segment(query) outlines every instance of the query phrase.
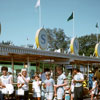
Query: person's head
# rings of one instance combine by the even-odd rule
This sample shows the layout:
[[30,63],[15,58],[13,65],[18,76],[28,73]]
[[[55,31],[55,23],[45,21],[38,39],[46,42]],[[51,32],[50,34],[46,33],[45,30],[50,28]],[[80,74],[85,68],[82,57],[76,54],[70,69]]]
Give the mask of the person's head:
[[97,79],[94,75],[93,80],[93,81],[97,80]]
[[98,68],[98,67],[96,67],[95,69],[97,72]]
[[63,72],[63,67],[59,65],[57,68],[57,72],[60,76]]
[[34,77],[35,81],[39,80],[39,75],[37,73]]
[[89,70],[90,75],[92,72],[92,70]]
[[3,75],[7,75],[8,69],[6,66],[3,66],[1,69]]
[[21,76],[21,73],[18,73],[18,76]]
[[50,74],[51,76],[50,72],[46,72],[45,74],[47,79],[50,79]]
[[22,69],[21,72],[21,73],[25,78],[27,75],[27,70],[26,69]]
[[10,72],[7,73],[10,75],[12,75],[12,73]]
[[51,70],[49,68],[45,68],[44,70],[44,74],[46,72],[48,72]]
[[77,68],[76,67],[73,71],[74,74],[76,74],[81,71]]

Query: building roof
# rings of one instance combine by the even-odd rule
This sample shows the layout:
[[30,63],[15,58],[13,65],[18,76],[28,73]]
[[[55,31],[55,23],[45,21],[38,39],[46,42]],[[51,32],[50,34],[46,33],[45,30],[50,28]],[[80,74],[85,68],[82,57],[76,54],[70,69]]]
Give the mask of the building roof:
[[60,64],[58,63],[67,64],[68,62],[75,63],[100,63],[100,58],[92,57],[80,56],[69,54],[54,52],[49,51],[39,50],[28,48],[21,47],[17,46],[6,45],[0,44],[0,61],[11,61],[12,57],[13,57],[14,61],[19,62],[23,62],[27,61],[28,58],[30,62],[36,61],[51,60],[55,60],[53,61],[57,63]]

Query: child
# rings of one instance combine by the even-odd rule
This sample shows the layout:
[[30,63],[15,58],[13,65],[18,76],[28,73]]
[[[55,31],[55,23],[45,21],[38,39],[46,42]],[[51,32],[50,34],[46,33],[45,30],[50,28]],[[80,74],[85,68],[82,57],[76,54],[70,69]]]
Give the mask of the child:
[[83,87],[86,88],[87,86],[87,80],[88,80],[86,75],[84,75]]
[[64,85],[65,95],[65,100],[70,100],[70,87],[69,80],[67,79],[64,81],[68,84],[65,86]]
[[46,99],[48,100],[52,100],[53,99],[54,91],[54,85],[55,83],[53,79],[49,77],[51,76],[50,72],[46,72],[46,80],[44,82],[45,85],[44,86],[46,89]]
[[54,86],[55,96],[57,96],[57,100],[63,100],[64,92],[64,88],[63,87],[67,85],[66,81],[66,77],[64,73],[63,75],[63,68],[62,70],[63,67],[62,66],[58,66],[57,69],[58,76],[57,81],[57,85]]
[[93,85],[91,91],[90,89],[91,95],[91,100],[93,100],[93,98],[95,95],[97,99],[98,90],[97,79],[96,77],[93,77]]
[[40,79],[38,75],[35,75],[35,81],[33,81],[32,85],[33,93],[34,91],[33,96],[34,100],[40,100],[41,98],[41,92],[40,87],[41,83]]

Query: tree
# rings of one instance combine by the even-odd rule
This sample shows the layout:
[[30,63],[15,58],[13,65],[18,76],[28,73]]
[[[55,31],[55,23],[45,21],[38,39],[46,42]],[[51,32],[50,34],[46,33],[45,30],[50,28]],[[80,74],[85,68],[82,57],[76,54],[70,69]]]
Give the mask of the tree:
[[[78,38],[80,44],[80,48],[79,53],[81,55],[83,55],[83,53],[87,56],[93,55],[94,53],[95,46],[97,42],[97,39],[96,34],[92,34],[90,35],[82,36]],[[99,37],[100,39],[100,34]]]
[[49,47],[48,45],[49,50],[53,51],[59,49],[67,50],[69,45],[69,36],[68,38],[64,32],[64,30],[59,28],[60,29],[53,28],[55,29],[46,29],[48,35],[48,39]]
[[6,41],[2,41],[2,44],[7,45],[13,45],[13,42],[9,41],[4,42]]

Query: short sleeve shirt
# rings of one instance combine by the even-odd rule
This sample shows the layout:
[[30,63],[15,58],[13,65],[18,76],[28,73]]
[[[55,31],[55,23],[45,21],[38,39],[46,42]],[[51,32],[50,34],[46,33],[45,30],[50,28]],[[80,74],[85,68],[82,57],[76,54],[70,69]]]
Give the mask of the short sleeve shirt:
[[55,83],[53,79],[51,77],[48,81],[47,78],[44,82],[46,85],[46,92],[53,92],[54,88],[53,88]]
[[[82,73],[78,73],[74,76],[74,80],[78,80],[76,81],[80,80],[84,80],[84,77]],[[82,86],[82,83],[75,83],[75,87],[79,87]]]
[[[24,91],[28,91],[29,90],[29,86],[28,85],[23,79],[20,75],[17,80],[17,83],[21,84],[24,83],[24,86],[23,84],[22,88]],[[26,80],[30,80],[30,77],[25,77]]]
[[37,82],[38,81],[33,81],[32,86],[32,87],[34,90],[34,92],[39,93],[40,91],[40,89],[41,81]]
[[[66,76],[62,73],[59,77],[58,75],[57,81],[57,85],[59,85],[63,84],[65,79],[66,79]],[[63,87],[59,87],[57,90],[57,91],[64,90],[64,88]]]
[[0,78],[1,81],[4,85],[9,84],[10,84],[11,78],[8,74],[7,76],[2,75]]

